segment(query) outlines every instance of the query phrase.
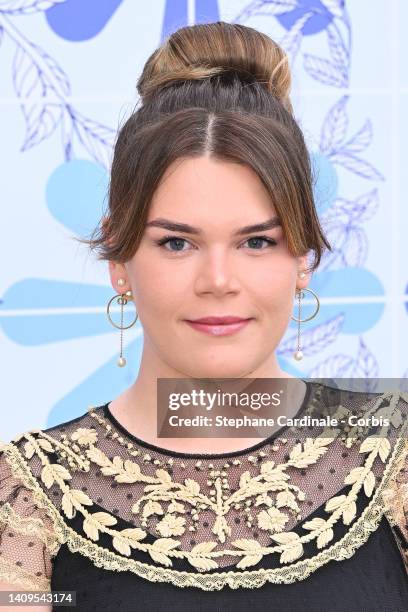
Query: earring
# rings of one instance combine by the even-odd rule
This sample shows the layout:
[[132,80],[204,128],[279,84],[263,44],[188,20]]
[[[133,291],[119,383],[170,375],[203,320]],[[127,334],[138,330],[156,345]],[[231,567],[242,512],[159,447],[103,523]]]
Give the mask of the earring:
[[[129,290],[122,294],[115,294],[109,301],[107,307],[107,316],[110,323],[115,327],[121,330],[120,337],[120,356],[117,362],[118,367],[122,367],[126,365],[126,359],[123,355],[123,330],[128,329],[133,326],[136,322],[138,318],[138,314],[136,312],[136,317],[133,322],[129,325],[125,326],[123,324],[123,308],[128,302],[133,300],[133,298],[131,290]],[[115,323],[112,319],[109,311],[111,304],[115,299],[121,307],[121,322],[120,326]],[[121,278],[117,280],[119,286],[124,286],[126,283],[125,279]]]
[[[298,361],[303,360],[303,353],[300,346],[300,323],[308,321],[314,318],[317,314],[319,310],[320,306],[320,302],[318,296],[310,289],[305,288],[305,289],[297,291],[298,299],[298,312],[299,316],[298,318],[291,316],[292,319],[298,322],[297,339],[297,349],[293,355],[294,359]],[[304,296],[304,291],[308,291],[315,297],[317,304],[315,312],[310,316],[304,319],[301,319],[301,300]],[[302,272],[298,275],[301,277],[304,277],[306,273]]]

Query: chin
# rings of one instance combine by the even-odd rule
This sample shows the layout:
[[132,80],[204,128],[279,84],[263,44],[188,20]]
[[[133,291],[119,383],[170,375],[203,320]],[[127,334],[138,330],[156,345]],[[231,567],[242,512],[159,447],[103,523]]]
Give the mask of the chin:
[[188,375],[195,378],[210,378],[214,379],[231,378],[239,378],[247,376],[247,372],[252,371],[248,364],[226,364],[225,360],[218,362],[216,361],[206,364],[202,362],[197,364],[197,367],[192,369],[190,362],[189,368],[183,371],[188,372]]

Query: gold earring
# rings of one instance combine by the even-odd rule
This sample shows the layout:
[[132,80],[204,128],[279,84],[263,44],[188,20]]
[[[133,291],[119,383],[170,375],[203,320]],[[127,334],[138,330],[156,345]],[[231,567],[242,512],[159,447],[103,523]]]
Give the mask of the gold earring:
[[[120,356],[117,362],[118,367],[122,367],[126,365],[126,359],[123,355],[123,330],[128,329],[133,326],[136,322],[138,318],[137,312],[134,320],[130,325],[124,326],[123,323],[123,308],[128,302],[133,300],[133,296],[131,290],[129,290],[122,294],[115,294],[109,301],[107,307],[107,316],[110,323],[115,327],[121,330],[120,337]],[[121,324],[117,325],[112,319],[109,312],[111,304],[115,299],[121,307]],[[126,283],[125,279],[120,278],[118,281],[118,285],[122,286]]]
[[[298,300],[298,312],[299,316],[298,318],[291,316],[292,319],[298,322],[297,339],[297,349],[293,355],[295,360],[300,361],[303,357],[303,353],[300,346],[300,323],[308,321],[314,318],[317,314],[319,310],[320,306],[320,302],[318,297],[315,292],[310,289],[305,288],[301,290],[297,290]],[[304,291],[308,291],[315,297],[317,304],[315,312],[310,316],[304,319],[300,319],[301,311],[301,300],[304,296]],[[300,276],[305,276],[305,273],[300,273]]]

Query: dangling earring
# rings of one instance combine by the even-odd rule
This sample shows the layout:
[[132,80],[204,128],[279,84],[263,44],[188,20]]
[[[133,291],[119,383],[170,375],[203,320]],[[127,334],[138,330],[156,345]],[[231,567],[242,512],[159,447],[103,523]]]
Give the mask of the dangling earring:
[[[138,314],[136,312],[136,317],[132,323],[127,326],[123,326],[123,308],[129,301],[133,300],[133,298],[131,290],[129,290],[125,293],[121,294],[115,294],[109,301],[107,307],[107,316],[110,323],[115,327],[121,330],[120,337],[120,356],[117,362],[118,367],[122,367],[126,365],[126,359],[123,355],[123,330],[128,329],[133,326],[136,322],[138,318]],[[113,322],[109,311],[111,303],[115,299],[121,307],[121,322],[120,326]],[[124,286],[126,282],[124,278],[118,278],[118,286]]]
[[[298,322],[297,341],[297,349],[293,355],[294,359],[298,361],[303,360],[303,353],[300,346],[300,323],[308,321],[314,318],[317,314],[319,310],[320,306],[320,302],[318,296],[310,289],[306,288],[302,290],[297,290],[298,302],[298,312],[299,316],[298,318],[291,316],[292,319]],[[315,312],[310,316],[304,319],[301,319],[301,300],[304,296],[304,291],[308,291],[315,297],[317,304]],[[299,276],[304,279],[305,273],[304,272],[300,272]]]

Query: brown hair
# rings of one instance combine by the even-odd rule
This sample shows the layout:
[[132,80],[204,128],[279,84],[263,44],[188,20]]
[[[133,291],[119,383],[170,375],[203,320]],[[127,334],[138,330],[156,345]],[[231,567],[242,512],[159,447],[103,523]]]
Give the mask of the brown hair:
[[95,231],[98,236],[89,240],[80,240],[99,252],[98,259],[125,262],[131,259],[139,246],[145,228],[150,201],[167,167],[176,159],[205,155],[249,166],[257,173],[268,191],[282,225],[290,252],[297,257],[314,251],[311,271],[318,267],[324,248],[332,249],[321,229],[314,203],[312,166],[302,132],[294,117],[289,97],[291,77],[287,56],[281,47],[267,36],[250,27],[222,22],[217,22],[184,27],[173,33],[148,59],[137,84],[141,105],[127,120],[118,133],[111,170],[108,211]]

